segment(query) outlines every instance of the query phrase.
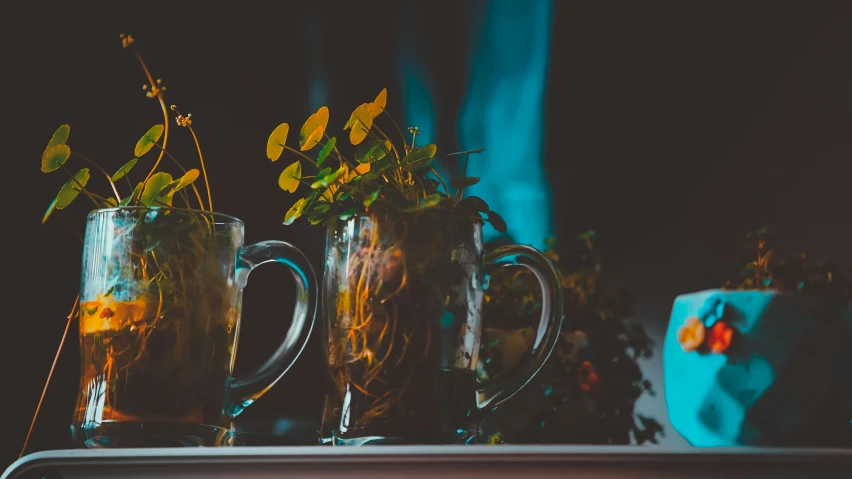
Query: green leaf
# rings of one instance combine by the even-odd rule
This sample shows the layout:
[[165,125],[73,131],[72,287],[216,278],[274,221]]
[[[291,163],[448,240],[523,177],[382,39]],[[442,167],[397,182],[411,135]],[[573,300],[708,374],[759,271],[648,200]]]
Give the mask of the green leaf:
[[321,167],[321,166],[335,146],[336,144],[336,137],[331,137],[324,145],[320,151],[317,157],[316,161],[317,167]]
[[63,143],[52,147],[44,152],[42,158],[41,171],[46,173],[54,171],[58,169],[69,159],[71,151],[69,147]]
[[84,168],[75,173],[73,178],[64,184],[61,188],[56,198],[56,209],[65,209],[78,196],[81,191],[81,187],[85,187],[90,177],[89,170],[88,168]]
[[63,124],[55,130],[44,151],[43,156],[49,150],[54,147],[58,145],[63,145],[66,143],[70,133],[70,126],[67,124]]
[[403,167],[409,170],[415,170],[428,165],[435,156],[437,149],[436,145],[432,144],[428,144],[418,148],[412,149],[405,157],[402,161]]
[[114,175],[112,175],[111,180],[116,181],[123,177],[134,167],[138,160],[138,158],[133,158],[128,162],[118,169]]
[[130,204],[130,203],[139,193],[142,188],[143,184],[141,181],[136,186],[131,194],[120,202],[119,201],[119,206],[124,207]]
[[309,223],[312,225],[316,225],[321,223],[325,220],[324,219],[323,217],[311,217],[313,218],[308,218]]
[[420,200],[420,207],[425,209],[436,206],[444,199],[444,195],[440,193],[433,193]]
[[307,202],[307,198],[301,198],[289,209],[285,215],[284,224],[289,225],[293,223],[302,214],[304,207]]
[[332,206],[328,203],[322,202],[316,204],[312,207],[312,211],[316,212],[323,213],[327,212],[331,207]]
[[200,173],[201,172],[197,169],[194,168],[189,170],[179,179],[177,184],[174,189],[174,193],[188,186],[192,183],[199,177]]
[[157,193],[157,198],[164,198],[170,196],[168,195],[173,195],[176,190],[177,185],[179,184],[179,180],[174,180],[162,187]]
[[339,168],[331,174],[324,175],[323,177],[319,178],[311,184],[311,189],[316,189],[329,186],[334,183],[339,179],[346,174],[347,170],[345,165]]
[[455,178],[450,181],[450,185],[456,188],[465,188],[476,184],[480,182],[480,178],[476,177],[466,177],[462,178]]
[[332,168],[328,167],[326,167],[319,171],[316,176],[315,179],[319,179],[328,175],[332,172]]
[[283,170],[278,179],[278,184],[281,189],[292,193],[296,191],[299,185],[302,173],[300,161],[296,161]]
[[352,208],[352,209],[347,210],[340,214],[339,217],[341,220],[346,221],[353,217],[356,213],[356,209]]
[[481,213],[486,213],[490,210],[486,202],[480,198],[475,196],[469,196],[460,202],[461,206],[474,212]]
[[363,175],[361,175],[362,181],[372,181],[378,178],[381,174],[381,172],[374,169],[369,172]]
[[57,203],[57,199],[55,198],[54,198],[45,213],[42,220],[42,224],[44,224],[53,212]]
[[325,132],[329,118],[329,111],[326,106],[322,106],[306,120],[300,131],[300,151],[306,151],[314,147],[322,137]]
[[362,144],[361,144],[355,153],[355,158],[360,164],[369,163],[374,163],[385,157],[392,147],[392,144],[386,140],[381,141],[374,139]]
[[268,139],[266,150],[267,158],[274,162],[278,160],[283,152],[286,141],[289,131],[289,125],[286,123],[282,123],[272,131]]
[[164,131],[164,125],[158,124],[150,128],[137,143],[134,152],[134,154],[137,158],[142,156],[148,152],[160,138]]
[[161,172],[157,172],[152,175],[145,184],[143,190],[141,198],[141,203],[146,206],[152,207],[157,206],[164,206],[159,203],[171,204],[171,197],[160,198],[158,194],[164,187],[173,181],[172,177],[169,173]]
[[363,203],[365,207],[370,207],[377,199],[380,195],[381,191],[381,187],[373,192],[368,196],[368,197],[364,199]]
[[507,226],[503,218],[498,214],[493,211],[488,210],[487,215],[488,220],[495,229],[496,230],[501,233],[505,233],[507,230]]
[[103,201],[103,207],[108,208],[113,208],[119,205],[115,198],[109,197]]
[[[340,196],[337,201],[344,201],[350,198],[352,195],[354,191],[353,189],[346,189]],[[360,177],[356,177],[356,179],[358,178]]]

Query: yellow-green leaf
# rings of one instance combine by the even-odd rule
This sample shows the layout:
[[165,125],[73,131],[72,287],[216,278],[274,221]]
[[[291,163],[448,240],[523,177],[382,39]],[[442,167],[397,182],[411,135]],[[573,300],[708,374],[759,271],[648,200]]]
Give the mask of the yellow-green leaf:
[[70,156],[71,151],[69,146],[64,144],[59,144],[44,152],[42,158],[41,171],[46,173],[54,171],[58,169],[67,161]]
[[55,131],[48,143],[44,151],[46,152],[52,148],[58,145],[62,145],[66,143],[70,133],[70,127],[68,124],[64,124],[59,127]]
[[336,144],[336,137],[331,137],[324,145],[320,151],[316,160],[317,167],[321,167],[321,166],[330,153],[334,148]]
[[119,206],[123,207],[129,205],[132,200],[137,196],[143,187],[143,183],[139,182],[136,186],[131,194],[120,202],[119,201]]
[[286,123],[282,123],[272,131],[268,139],[266,150],[267,158],[274,162],[278,160],[283,152],[286,141],[289,131],[289,125]]
[[138,160],[138,158],[133,158],[128,162],[118,169],[115,174],[111,176],[112,181],[116,181],[122,178],[134,167]]
[[72,180],[71,179],[62,186],[56,198],[56,209],[64,209],[75,199],[86,185],[90,177],[89,168],[84,168],[75,173]]
[[410,170],[416,169],[426,165],[433,159],[436,153],[437,149],[436,145],[432,144],[428,144],[421,147],[413,149],[408,153],[402,161],[403,167]]
[[176,192],[188,186],[198,178],[200,173],[198,169],[193,168],[187,171],[179,180],[174,190]]
[[160,138],[164,131],[164,125],[158,124],[150,128],[137,143],[134,152],[135,157],[140,157],[148,152]]
[[373,102],[373,105],[378,109],[380,114],[384,110],[386,106],[387,96],[387,89],[385,88],[381,90],[381,91]]
[[291,193],[295,192],[300,182],[302,169],[300,161],[296,161],[283,170],[279,177],[278,183],[280,188]]
[[365,198],[363,202],[364,206],[369,208],[377,199],[381,193],[381,189],[377,189],[372,193],[366,198]]
[[386,140],[381,141],[379,140],[373,139],[359,146],[355,153],[355,159],[360,163],[373,163],[378,161],[385,157],[392,147],[392,144]]
[[326,106],[322,106],[306,120],[300,131],[300,147],[301,151],[305,151],[314,147],[322,137],[325,132],[329,118],[329,111]]
[[347,210],[340,214],[339,217],[341,220],[346,221],[352,218],[356,214],[357,210],[353,208],[348,210]]
[[57,199],[55,198],[54,198],[45,213],[42,220],[42,224],[44,224],[53,212],[57,203]]
[[375,114],[374,108],[371,103],[364,103],[355,109],[350,117],[349,121],[344,126],[344,130],[350,129],[350,143],[353,145],[358,145],[365,139],[369,131],[372,127]]
[[293,223],[302,213],[307,202],[307,198],[302,198],[297,201],[287,212],[285,215],[284,224],[289,225]]
[[103,199],[103,206],[106,208],[112,208],[117,207],[118,203],[115,198],[110,197]]
[[311,189],[317,189],[323,187],[327,187],[335,182],[345,175],[348,171],[347,165],[343,165],[332,173],[318,178],[318,179],[311,184]]
[[146,206],[152,207],[157,206],[163,206],[162,202],[167,205],[171,205],[171,195],[164,198],[159,197],[159,193],[167,185],[173,181],[172,177],[169,173],[161,172],[157,172],[152,175],[145,184],[143,190],[141,198],[141,203]]

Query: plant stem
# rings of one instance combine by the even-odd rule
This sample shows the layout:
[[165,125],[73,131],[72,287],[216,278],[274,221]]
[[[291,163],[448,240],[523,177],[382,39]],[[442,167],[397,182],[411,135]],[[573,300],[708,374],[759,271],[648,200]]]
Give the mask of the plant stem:
[[[162,147],[155,143],[166,155],[170,159],[174,162],[179,169],[186,175],[187,171],[174,156]],[[191,183],[190,185],[192,188],[200,205],[199,209],[204,210],[204,205],[200,195],[200,193],[195,185]],[[210,211],[212,212],[212,208]]]
[[[141,65],[153,91],[157,91],[156,95],[162,110],[164,118],[164,124],[163,143],[160,154],[154,164],[152,168],[142,182],[144,186],[156,170],[163,157],[166,146],[169,133],[169,125],[167,108],[163,98],[162,90],[158,87],[140,54],[133,43],[131,47]],[[139,199],[141,197],[144,187],[139,191]]]
[[76,310],[79,304],[80,296],[78,295],[67,318],[65,329],[47,378],[39,401],[21,451],[19,455],[19,458],[23,456],[30,438],[38,415],[50,381],[59,357]]
[[111,176],[97,163],[89,158],[78,153],[72,151],[72,154],[90,163],[104,175],[110,184],[112,188],[118,202],[120,202],[121,198],[116,186],[112,180]]
[[443,179],[434,168],[435,167],[430,167],[430,172],[434,174],[445,189],[445,193],[449,199],[452,199],[452,196],[450,195],[449,190],[446,184]]
[[399,135],[403,142],[404,149],[408,152],[408,146],[406,142],[405,138],[399,126],[392,116],[384,109],[383,108],[383,113],[389,118],[394,125],[397,130]]
[[93,202],[98,209],[101,205],[96,201],[94,197],[95,195],[87,190],[63,164],[61,168],[69,177],[79,188],[79,191],[87,195],[92,202]]
[[288,150],[299,155],[303,158],[310,162],[312,164],[317,168],[319,169],[319,167],[315,161],[300,151],[294,149],[286,145],[283,145],[279,143],[279,145]]
[[199,142],[192,126],[188,124],[188,128],[193,138],[198,152],[199,158],[200,163],[205,182],[206,190],[208,198],[208,209],[211,213],[213,212],[212,201],[212,197],[208,178],[205,165],[202,154]]

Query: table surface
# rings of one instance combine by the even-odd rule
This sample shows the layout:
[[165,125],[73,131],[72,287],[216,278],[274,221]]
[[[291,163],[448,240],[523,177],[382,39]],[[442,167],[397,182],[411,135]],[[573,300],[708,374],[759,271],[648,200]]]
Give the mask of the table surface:
[[480,446],[372,446],[350,447],[310,446],[282,446],[207,448],[106,449],[42,451],[25,456],[11,465],[0,479],[25,478],[57,479],[114,477],[119,478],[163,477],[182,479],[232,477],[259,478],[311,478],[334,477],[383,479],[403,475],[408,479],[440,476],[444,478],[558,477],[611,478],[747,478],[765,477],[780,478],[805,477],[809,479],[843,477],[852,477],[852,449],[759,449],[755,448],[669,449],[658,447],[614,446],[545,446],[484,445]]

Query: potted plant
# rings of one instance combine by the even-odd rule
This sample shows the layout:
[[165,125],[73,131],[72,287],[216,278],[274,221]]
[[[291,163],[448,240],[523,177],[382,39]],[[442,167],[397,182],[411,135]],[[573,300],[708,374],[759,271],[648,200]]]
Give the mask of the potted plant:
[[[564,300],[565,319],[559,339],[550,359],[528,388],[499,407],[486,419],[484,427],[493,443],[641,444],[647,442],[656,443],[663,432],[658,421],[635,412],[635,403],[642,394],[655,394],[650,381],[644,377],[639,361],[652,357],[653,343],[640,324],[626,321],[633,313],[631,296],[628,291],[614,287],[606,276],[600,251],[594,241],[595,231],[588,231],[569,241],[558,242],[555,237],[548,239],[545,253],[559,271],[565,293]],[[486,313],[501,318],[488,329],[482,347],[479,375],[485,378],[500,374],[517,361],[531,344],[534,333],[526,316],[535,316],[541,306],[538,288],[528,271],[503,269],[491,276],[489,293],[499,293],[486,296]]]
[[[322,420],[320,442],[333,444],[420,443],[478,443],[481,411],[517,392],[536,372],[552,350],[561,321],[561,285],[549,260],[533,248],[514,245],[485,253],[481,236],[484,221],[499,231],[506,231],[505,221],[480,198],[465,195],[465,189],[480,180],[464,176],[445,182],[432,165],[439,152],[435,144],[417,145],[418,128],[409,127],[410,142],[386,109],[387,91],[383,89],[373,101],[359,105],[343,126],[355,153],[344,154],[342,142],[327,133],[329,110],[323,106],[308,118],[298,134],[298,147],[288,145],[289,124],[283,123],[270,134],[266,150],[268,159],[276,162],[285,150],[297,158],[279,174],[279,187],[291,193],[301,189],[307,193],[288,210],[283,221],[288,225],[300,217],[327,230],[322,303],[326,342],[326,363],[331,379]],[[487,384],[475,382],[482,325],[483,275],[503,261],[514,259],[535,271],[545,293],[543,301],[550,306],[542,318],[541,341],[510,376]],[[484,152],[485,148],[448,154],[461,157],[465,173],[470,156]],[[313,158],[306,153],[315,148],[319,150]]]
[[702,447],[746,445],[820,447],[852,444],[850,421],[852,414],[852,356],[848,345],[852,336],[852,312],[850,308],[850,271],[830,262],[814,262],[806,254],[788,255],[769,247],[766,228],[748,234],[747,246],[755,256],[740,274],[721,288],[680,295],[674,301],[664,347],[665,396],[672,426],[692,445]]
[[[42,223],[80,197],[92,203],[86,221],[80,292],[68,317],[66,335],[73,317],[79,320],[81,367],[80,389],[71,427],[75,447],[124,447],[170,445],[226,445],[232,440],[232,419],[282,376],[304,345],[312,325],[316,299],[316,284],[309,264],[299,251],[284,242],[268,242],[244,247],[242,221],[214,212],[205,164],[190,114],[182,115],[173,104],[167,109],[164,84],[150,73],[130,35],[121,35],[122,46],[134,52],[147,78],[146,95],[160,106],[164,122],[151,127],[134,146],[134,157],[112,173],[69,146],[70,125],[65,124],[56,129],[42,154],[41,171],[54,175],[63,174],[68,177],[44,215]],[[264,366],[243,379],[231,377],[241,308],[241,296],[246,277],[255,265],[272,260],[286,264],[294,271],[301,294],[287,344]],[[187,169],[167,148],[171,120],[188,131],[197,149],[199,168]],[[94,188],[96,175],[105,187],[104,193]],[[78,160],[83,167],[73,171],[69,166]],[[179,174],[174,176],[165,169],[166,164]],[[196,186],[201,176],[205,186]],[[135,175],[143,164],[146,170]]]

